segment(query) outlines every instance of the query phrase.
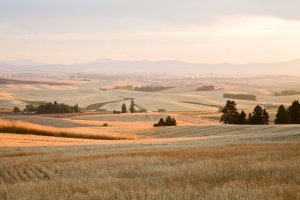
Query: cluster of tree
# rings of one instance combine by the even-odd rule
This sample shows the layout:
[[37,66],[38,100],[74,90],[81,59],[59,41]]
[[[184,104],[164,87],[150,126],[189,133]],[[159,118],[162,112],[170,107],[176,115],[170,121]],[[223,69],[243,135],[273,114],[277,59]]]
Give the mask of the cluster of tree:
[[291,106],[290,106],[286,109],[283,104],[279,107],[276,115],[275,124],[300,124],[300,105],[299,101],[294,101]]
[[166,113],[166,109],[158,109],[157,113],[158,112],[163,113]]
[[[55,100],[54,103],[50,102],[45,103],[38,106],[35,106],[31,104],[27,105],[26,106],[24,110],[23,109],[23,113],[31,113],[44,114],[63,113],[76,113],[81,112],[81,111],[78,105],[71,106],[61,103],[57,103]],[[13,109],[13,113],[17,114],[22,113],[22,112],[18,107],[14,107]]]
[[134,86],[130,85],[126,85],[122,86],[115,86],[114,89],[127,90],[133,90],[134,88]]
[[[127,110],[126,104],[123,104],[121,107],[121,111],[117,111],[115,110],[114,109],[113,114],[118,114],[125,113],[129,112]],[[135,107],[134,99],[131,99],[129,110],[130,113],[134,113],[136,112]]]
[[227,101],[225,107],[221,109],[221,110],[223,114],[221,117],[220,122],[222,122],[225,124],[239,124],[243,125],[244,124],[261,125],[265,125],[269,124],[269,117],[270,119],[268,112],[260,106],[258,105],[254,108],[253,112],[248,115],[243,111],[239,112],[238,111],[236,107],[238,105],[233,101]]
[[176,122],[175,118],[171,118],[170,116],[167,116],[165,120],[162,118],[160,118],[159,122],[154,124],[153,126],[155,127],[166,126],[177,126],[177,122]]
[[195,90],[198,91],[211,91],[215,90],[215,87],[212,85],[206,85],[199,87]]
[[299,95],[300,93],[299,91],[293,90],[284,90],[280,92],[275,92],[275,96],[288,96]]
[[175,87],[167,86],[142,86],[140,87],[135,87],[134,89],[135,91],[150,92],[155,92],[164,90],[169,89],[171,89]]
[[255,95],[245,94],[235,94],[225,93],[224,95],[223,93],[223,98],[230,99],[234,99],[245,100],[252,101],[256,101],[256,97]]

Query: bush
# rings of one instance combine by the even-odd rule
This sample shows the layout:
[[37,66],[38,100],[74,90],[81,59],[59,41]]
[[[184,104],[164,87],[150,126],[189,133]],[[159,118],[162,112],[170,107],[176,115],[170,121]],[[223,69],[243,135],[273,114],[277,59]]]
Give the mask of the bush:
[[108,125],[109,124],[106,123],[102,124],[102,127],[108,127]]

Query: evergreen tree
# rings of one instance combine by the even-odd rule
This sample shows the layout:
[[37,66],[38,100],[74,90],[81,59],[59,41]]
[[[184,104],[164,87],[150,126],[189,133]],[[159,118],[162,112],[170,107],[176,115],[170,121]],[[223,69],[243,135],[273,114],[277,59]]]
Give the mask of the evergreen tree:
[[252,113],[249,113],[247,121],[248,124],[253,124],[251,123],[252,117]]
[[73,106],[73,110],[75,113],[79,113],[80,112],[80,108],[79,108],[78,104],[77,104]]
[[261,125],[268,124],[269,122],[269,116],[266,110],[261,107],[262,106],[257,105],[254,109],[252,114],[250,118],[249,119],[250,124],[257,125]]
[[123,104],[122,107],[122,113],[127,113],[127,108],[125,104]]
[[300,105],[299,101],[294,101],[290,107],[288,108],[288,112],[289,122],[292,124],[300,124]]
[[175,118],[172,118],[172,124],[173,126],[177,126],[177,122]]
[[134,100],[132,97],[130,106],[129,111],[132,113],[136,112],[135,111],[134,107],[135,105]]
[[269,124],[269,118],[270,118],[268,113],[265,108],[263,111],[263,116],[264,124],[267,125]]
[[165,121],[165,126],[173,126],[173,122],[171,117],[169,116],[168,115]]
[[165,126],[166,123],[165,122],[163,118],[160,118],[159,123],[158,121],[158,126]]
[[233,101],[227,101],[226,106],[221,110],[223,114],[221,117],[220,122],[223,122],[225,124],[236,124],[237,122],[239,113],[238,112],[236,107],[236,103]]
[[289,123],[288,114],[286,108],[285,109],[284,105],[281,105],[278,109],[276,116],[275,123],[276,124],[287,124]]
[[247,118],[245,117],[247,117],[246,113],[242,110],[238,117],[237,123],[243,125],[243,124],[247,124]]
[[117,111],[115,110],[114,109],[113,114],[117,114]]

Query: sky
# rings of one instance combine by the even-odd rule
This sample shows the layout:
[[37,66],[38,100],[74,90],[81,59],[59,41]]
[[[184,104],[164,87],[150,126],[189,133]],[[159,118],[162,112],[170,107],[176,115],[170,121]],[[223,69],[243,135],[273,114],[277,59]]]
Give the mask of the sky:
[[197,63],[241,63],[262,62],[266,63],[291,60],[300,58],[300,0],[180,0],[51,0],[0,0],[0,60],[31,59],[48,63],[82,63],[102,58],[125,60],[179,60]]

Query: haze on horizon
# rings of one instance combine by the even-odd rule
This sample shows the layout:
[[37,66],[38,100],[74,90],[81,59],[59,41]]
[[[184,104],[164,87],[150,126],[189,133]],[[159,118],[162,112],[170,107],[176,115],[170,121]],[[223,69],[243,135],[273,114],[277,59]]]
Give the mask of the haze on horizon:
[[221,63],[225,62],[236,63],[267,62],[274,62],[292,60],[300,57],[300,1],[294,0],[261,0],[189,0],[188,3],[183,1],[159,0],[146,1],[142,0],[45,0],[41,1],[29,0],[0,0],[0,60],[31,59],[48,63],[80,63],[102,58],[133,60],[160,60],[171,59],[197,63]]

